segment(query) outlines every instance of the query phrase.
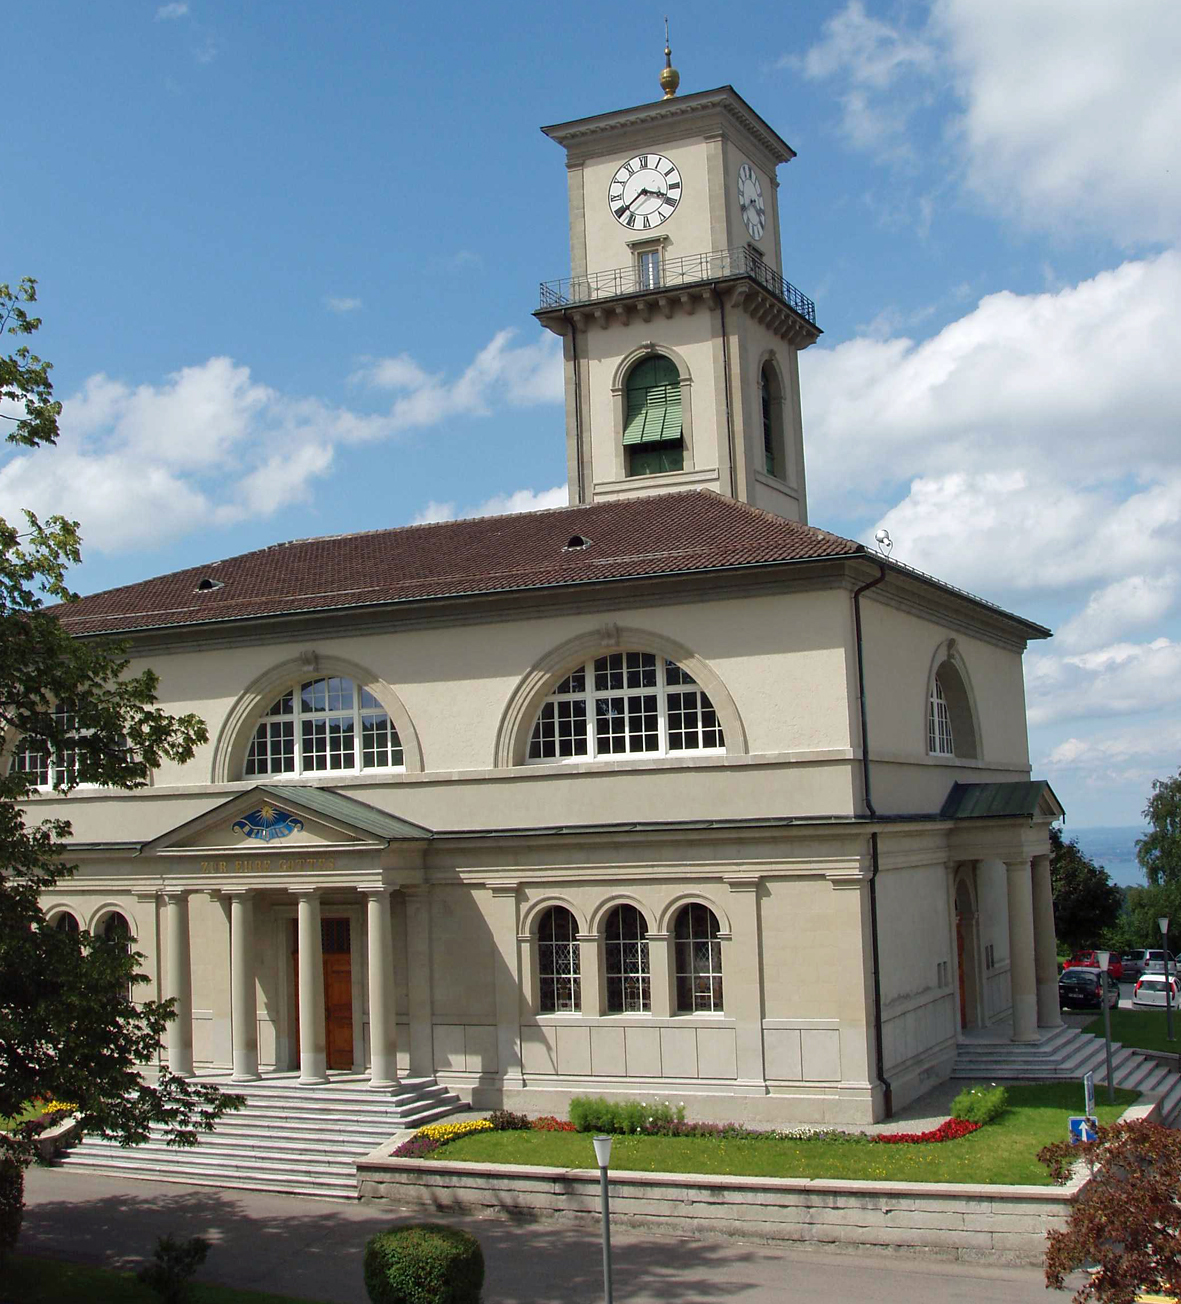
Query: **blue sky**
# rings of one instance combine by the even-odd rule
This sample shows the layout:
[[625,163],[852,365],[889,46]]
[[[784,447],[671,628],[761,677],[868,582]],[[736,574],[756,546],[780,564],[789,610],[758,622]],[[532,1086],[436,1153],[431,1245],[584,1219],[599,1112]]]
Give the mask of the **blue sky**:
[[[44,326],[37,342],[66,404],[60,447],[0,464],[0,512],[61,510],[81,520],[88,558],[73,580],[84,593],[287,538],[562,502],[565,473],[558,343],[532,323],[538,281],[568,273],[564,158],[538,126],[656,98],[664,6],[435,5],[426,10],[375,4],[41,3],[6,14],[8,44],[25,55],[9,101],[0,280],[37,275]],[[900,558],[1054,627],[1060,636],[1026,655],[1034,772],[1051,780],[1077,825],[1137,823],[1152,778],[1175,772],[1181,759],[1181,441],[1181,132],[1181,8],[1171,0],[1009,0],[745,5],[721,23],[714,4],[669,6],[682,93],[732,83],[799,153],[780,174],[785,274],[817,302],[824,337],[801,357],[811,520],[867,541],[884,521]]]

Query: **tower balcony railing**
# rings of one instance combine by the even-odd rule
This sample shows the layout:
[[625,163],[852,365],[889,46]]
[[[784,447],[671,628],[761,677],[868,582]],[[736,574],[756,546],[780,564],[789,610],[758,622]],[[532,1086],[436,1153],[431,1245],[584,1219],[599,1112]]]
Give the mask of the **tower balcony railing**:
[[815,303],[779,274],[748,247],[741,247],[671,258],[662,258],[656,271],[642,259],[631,266],[544,282],[540,286],[540,311],[558,309],[631,294],[647,294],[740,276],[749,276],[814,326],[816,322]]

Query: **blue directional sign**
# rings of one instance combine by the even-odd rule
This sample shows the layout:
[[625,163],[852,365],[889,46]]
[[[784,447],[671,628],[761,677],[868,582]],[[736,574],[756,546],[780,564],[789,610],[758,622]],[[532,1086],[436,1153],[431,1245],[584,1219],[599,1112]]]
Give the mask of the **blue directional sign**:
[[1098,1119],[1093,1116],[1070,1116],[1069,1121],[1070,1139],[1072,1144],[1076,1144],[1095,1140],[1097,1136]]

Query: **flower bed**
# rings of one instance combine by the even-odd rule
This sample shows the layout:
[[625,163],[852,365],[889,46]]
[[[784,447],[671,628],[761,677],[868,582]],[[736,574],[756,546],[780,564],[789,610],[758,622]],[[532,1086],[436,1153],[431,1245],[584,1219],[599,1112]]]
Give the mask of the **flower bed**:
[[576,1098],[570,1108],[578,1123],[546,1115],[534,1118],[504,1110],[495,1111],[487,1118],[424,1126],[391,1153],[396,1158],[426,1158],[450,1142],[478,1132],[536,1131],[541,1132],[583,1132],[610,1131],[616,1134],[668,1137],[712,1138],[721,1141],[810,1141],[856,1145],[888,1144],[892,1145],[933,1144],[958,1140],[978,1130],[984,1123],[951,1116],[934,1130],[870,1134],[826,1128],[754,1129],[737,1124],[685,1121],[683,1104],[675,1107],[668,1102],[647,1103],[642,1101],[609,1102],[599,1099]]

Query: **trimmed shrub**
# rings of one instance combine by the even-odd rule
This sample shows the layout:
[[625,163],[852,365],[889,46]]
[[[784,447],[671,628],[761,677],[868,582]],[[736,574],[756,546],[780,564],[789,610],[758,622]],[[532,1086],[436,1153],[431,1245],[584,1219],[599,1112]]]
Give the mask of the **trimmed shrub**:
[[570,1101],[569,1116],[577,1131],[587,1133],[668,1135],[675,1125],[684,1122],[684,1107],[665,1101],[648,1102],[632,1100],[612,1101],[602,1097],[575,1097]]
[[1003,1087],[976,1085],[965,1089],[958,1094],[951,1106],[951,1118],[959,1120],[963,1120],[983,1125],[993,1121],[1001,1115],[1007,1107],[1007,1093]]
[[210,1242],[201,1237],[194,1237],[186,1241],[179,1241],[169,1235],[159,1238],[153,1260],[141,1267],[136,1274],[138,1280],[157,1293],[165,1304],[186,1304],[192,1297],[189,1279],[206,1258],[210,1247]]
[[488,1120],[494,1130],[528,1130],[532,1127],[529,1118],[524,1114],[516,1113],[506,1110],[496,1110],[489,1115]]
[[421,1223],[402,1226],[376,1235],[367,1242],[364,1258],[364,1276],[366,1288],[373,1304],[479,1304],[485,1271],[482,1250],[476,1238],[466,1231],[441,1224]]

